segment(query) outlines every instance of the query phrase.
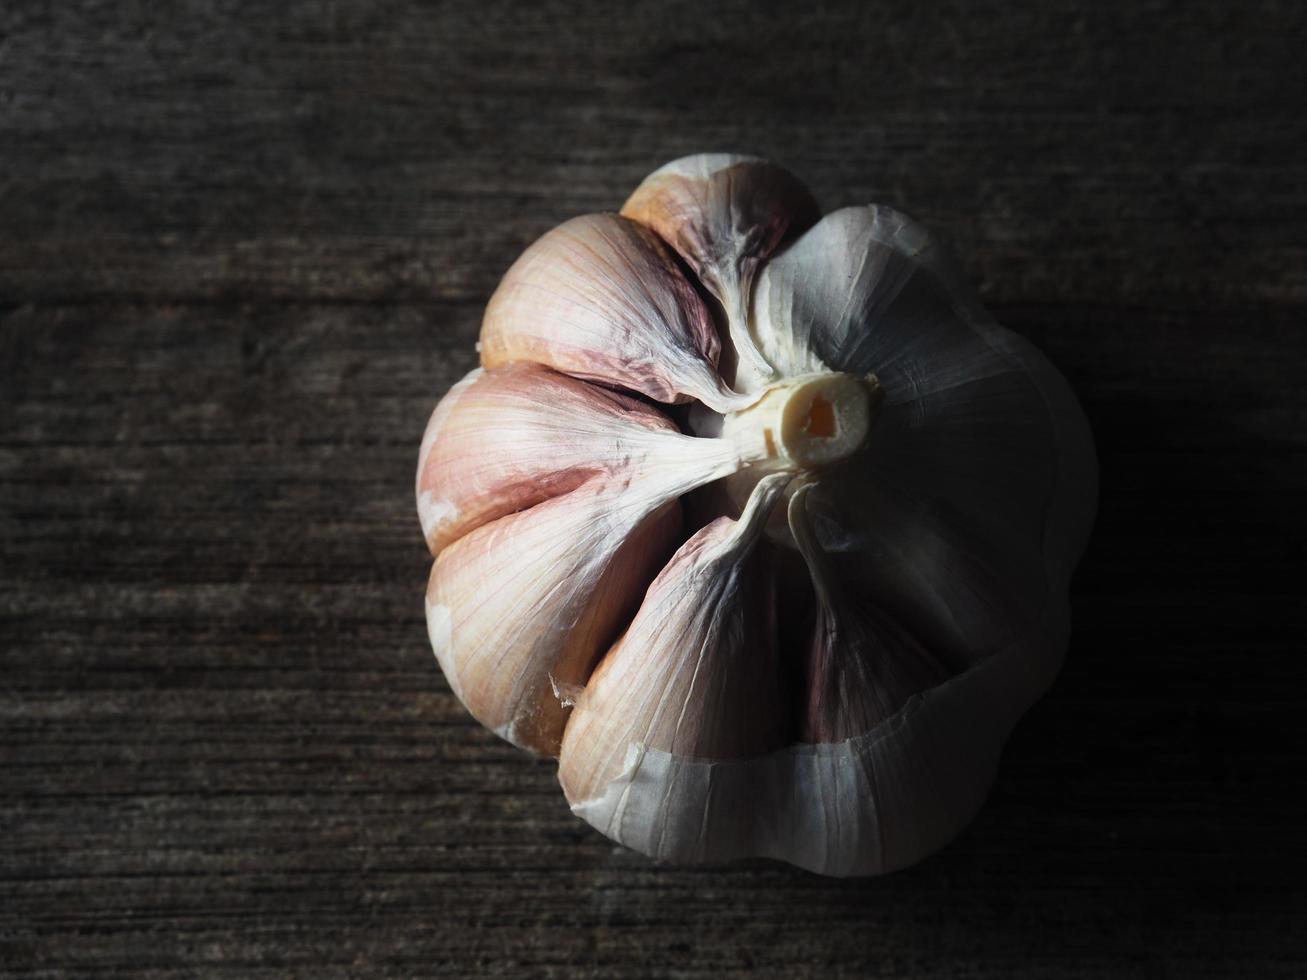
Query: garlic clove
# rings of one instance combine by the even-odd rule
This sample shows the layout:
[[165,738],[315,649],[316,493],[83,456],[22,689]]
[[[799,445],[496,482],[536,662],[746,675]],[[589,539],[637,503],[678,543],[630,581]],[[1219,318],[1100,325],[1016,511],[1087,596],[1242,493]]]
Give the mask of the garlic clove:
[[817,204],[804,184],[788,171],[760,158],[730,154],[699,154],[674,161],[651,173],[624,204],[621,213],[653,229],[680,254],[704,285],[722,305],[737,360],[733,381],[741,390],[754,391],[778,376],[759,351],[749,329],[749,303],[754,277],[760,265],[787,239],[814,224],[821,215]]
[[433,648],[454,692],[478,720],[511,743],[543,753],[556,753],[567,714],[557,693],[584,684],[595,661],[633,614],[645,587],[674,548],[680,529],[680,495],[735,471],[743,461],[727,440],[690,438],[676,433],[654,432],[662,441],[635,465],[600,474],[570,492],[485,524],[444,547],[437,556],[427,587],[427,619]]
[[807,565],[818,596],[816,615],[805,658],[804,701],[800,719],[800,741],[812,743],[840,742],[868,732],[900,710],[910,698],[943,683],[967,665],[959,664],[950,669],[871,598],[850,592],[817,544],[806,511],[806,501],[815,484],[807,484],[795,491],[788,503],[789,526]]
[[[907,282],[928,265],[929,254],[935,249],[931,237],[921,226],[891,208],[877,205],[845,208],[828,214],[770,262],[760,275],[754,299],[755,329],[763,355],[785,375],[809,373],[830,368],[858,373],[857,365],[881,365],[897,351],[893,344],[903,336],[900,330],[891,339],[881,328],[898,322],[890,308]],[[862,374],[878,370],[871,366],[859,369]]]
[[808,654],[804,689],[806,693],[799,738],[804,742],[839,742],[868,732],[900,710],[909,699],[948,680],[952,673],[907,631],[874,606],[860,609],[855,603],[844,606],[823,606]]
[[431,453],[444,430],[453,411],[467,389],[477,382],[485,371],[478,366],[453,385],[438,402],[428,420],[419,449],[416,485],[415,490],[418,502],[419,519],[425,536],[430,539],[430,528],[435,522],[436,516],[429,512],[436,502],[433,498],[423,499],[423,480]]
[[[651,807],[640,812],[610,810],[611,789],[626,778],[628,752],[656,751],[678,757],[722,759],[748,758],[776,750],[793,740],[793,725],[776,644],[775,602],[772,574],[755,550],[772,509],[791,477],[776,473],[760,481],[739,521],[722,517],[693,535],[675,554],[653,582],[628,630],[606,655],[578,699],[560,751],[559,778],[572,807],[603,832],[626,842],[623,829],[610,822],[659,821],[659,833],[690,846],[707,814]],[[648,830],[626,827],[638,836]]]
[[686,439],[660,411],[634,398],[533,364],[513,364],[489,372],[478,369],[441,401],[431,419],[420,456],[417,485],[418,508],[429,547],[434,555],[457,538],[491,521],[568,492],[598,475],[637,469],[640,461],[662,448],[668,452]]
[[601,490],[587,487],[484,526],[444,549],[433,566],[427,593],[427,618],[433,649],[453,691],[477,720],[514,745],[545,754],[556,754],[568,713],[556,691],[584,683],[594,662],[633,613],[642,589],[674,546],[681,527],[679,507],[673,499],[649,511],[620,505]]
[[656,234],[637,222],[612,214],[591,214],[568,220],[531,245],[507,272],[487,306],[480,333],[481,364],[488,369],[519,361],[537,362],[576,377],[625,387],[667,404],[695,398],[723,413],[750,401],[727,388],[716,370],[721,347],[711,315],[701,298],[677,266],[674,256]]

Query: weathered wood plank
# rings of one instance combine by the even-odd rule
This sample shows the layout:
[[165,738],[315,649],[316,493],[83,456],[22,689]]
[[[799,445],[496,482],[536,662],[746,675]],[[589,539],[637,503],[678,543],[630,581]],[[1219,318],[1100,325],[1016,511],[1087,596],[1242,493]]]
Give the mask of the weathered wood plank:
[[1004,3],[920,5],[909,0],[829,6],[801,17],[777,16],[743,0],[714,5],[643,4],[617,14],[608,3],[289,3],[270,8],[190,0],[169,15],[117,5],[8,3],[0,14],[0,147],[0,295],[19,301],[100,298],[483,299],[524,243],[573,214],[615,208],[650,168],[683,153],[726,147],[765,153],[794,167],[829,208],[875,200],[902,206],[955,242],[988,297],[998,302],[1187,303],[1302,301],[1307,295],[1301,217],[1307,207],[1305,20],[1292,2],[1096,5],[1060,0],[1021,12]]
[[[1291,3],[1093,5],[820,4],[800,17],[747,3],[651,5],[297,2],[270,7],[191,0],[169,10],[109,4],[7,4],[0,11],[0,975],[262,976],[501,975],[576,977],[1299,977],[1307,967],[1307,836],[1293,792],[1301,755],[1305,612],[1298,581],[1307,543],[1307,138],[1303,17]],[[568,814],[549,763],[524,757],[472,723],[450,693],[428,653],[420,600],[427,564],[410,498],[416,446],[434,400],[472,365],[481,304],[524,243],[573,213],[615,207],[645,171],[678,153],[724,147],[767,152],[804,174],[828,208],[876,199],[912,210],[952,241],[1001,319],[1042,346],[1079,391],[1100,443],[1104,493],[1096,533],[1074,587],[1075,637],[1062,678],[1014,734],[994,795],[972,828],[941,855],[883,880],[838,882],[763,863],[708,869],[663,868],[614,847]]]

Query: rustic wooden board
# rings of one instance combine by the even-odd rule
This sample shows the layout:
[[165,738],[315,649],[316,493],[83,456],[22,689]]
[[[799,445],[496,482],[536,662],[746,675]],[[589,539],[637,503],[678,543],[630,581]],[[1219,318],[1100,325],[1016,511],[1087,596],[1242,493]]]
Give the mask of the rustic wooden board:
[[[1307,547],[1307,148],[1305,19],[1289,2],[1091,5],[856,3],[774,12],[759,4],[661,4],[325,3],[41,4],[19,0],[0,11],[0,974],[265,977],[464,975],[591,977],[1300,977],[1307,971],[1307,834],[1298,800],[1307,640],[1301,570]],[[468,720],[431,661],[420,608],[427,563],[410,497],[417,441],[435,399],[470,366],[481,307],[500,274],[528,241],[571,214],[614,207],[647,170],[684,152],[724,148],[766,153],[804,174],[828,208],[875,199],[907,208],[949,240],[1001,319],[1039,344],[1072,380],[1095,427],[1104,474],[1099,525],[1074,587],[1075,634],[1064,675],[1013,736],[994,795],[974,825],[945,852],[887,879],[835,882],[767,863],[690,870],[661,867],[614,847],[568,814],[549,763],[527,759]]]

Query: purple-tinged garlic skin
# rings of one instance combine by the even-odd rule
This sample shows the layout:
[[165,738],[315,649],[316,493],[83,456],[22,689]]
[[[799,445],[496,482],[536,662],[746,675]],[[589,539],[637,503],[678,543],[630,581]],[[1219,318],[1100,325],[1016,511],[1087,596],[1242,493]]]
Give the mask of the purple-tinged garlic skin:
[[431,419],[419,464],[417,493],[424,531],[433,555],[464,535],[489,522],[569,492],[598,476],[614,476],[634,458],[642,457],[659,444],[685,441],[672,421],[657,409],[621,392],[592,385],[536,364],[523,363],[488,372],[478,368],[457,390],[458,411],[448,410]]
[[518,747],[556,755],[568,716],[555,691],[584,684],[597,660],[632,614],[641,589],[674,547],[682,525],[676,495],[624,501],[619,490],[596,483],[480,527],[441,551],[429,579],[426,606],[434,651],[453,689],[478,721]]
[[708,291],[721,303],[737,363],[729,379],[743,391],[757,391],[779,375],[760,355],[749,327],[748,308],[756,272],[784,241],[807,229],[821,217],[819,207],[806,187],[786,170],[759,158],[730,154],[704,154],[677,160],[650,174],[625,203],[620,213],[649,227],[676,249]]
[[580,378],[624,387],[666,404],[696,399],[721,412],[746,403],[725,384],[716,371],[721,346],[710,312],[678,267],[669,248],[649,228],[614,214],[595,214],[571,219],[536,241],[508,271],[485,311],[480,340],[482,366],[489,369],[520,361],[540,363]]
[[[457,405],[450,413],[433,415],[428,461],[443,461],[444,467],[423,466],[418,502],[436,486],[458,513],[474,515],[459,538],[446,534],[448,524],[433,524],[427,539],[438,552],[428,585],[427,612],[433,647],[451,686],[476,718],[516,746],[556,755],[567,713],[555,692],[584,684],[597,659],[631,618],[645,587],[674,548],[681,528],[678,499],[692,489],[735,472],[747,463],[734,441],[686,437],[653,408],[621,395],[534,366],[483,372],[457,392]],[[477,424],[487,407],[504,425],[497,429]]]
[[886,206],[846,208],[821,218],[798,178],[768,162],[716,153],[676,161],[651,174],[617,214],[578,217],[543,237],[511,268],[488,306],[481,336],[482,366],[453,388],[435,409],[420,451],[417,493],[424,534],[436,559],[426,596],[430,640],[454,692],[480,721],[519,746],[559,756],[559,778],[574,812],[613,839],[663,861],[709,863],[761,855],[829,875],[881,874],[914,863],[954,838],[985,800],[1011,727],[1056,677],[1069,637],[1068,583],[1093,526],[1098,472],[1090,429],[1065,380],[1029,343],[996,325],[935,239],[912,219]]

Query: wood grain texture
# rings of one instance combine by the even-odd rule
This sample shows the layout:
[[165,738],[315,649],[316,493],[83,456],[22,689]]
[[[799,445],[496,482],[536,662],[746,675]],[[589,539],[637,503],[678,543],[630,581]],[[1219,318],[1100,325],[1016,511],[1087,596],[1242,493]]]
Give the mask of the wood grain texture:
[[[765,4],[507,4],[495,0],[142,4],[17,2],[0,9],[0,974],[7,976],[270,977],[447,976],[668,977],[1301,977],[1307,970],[1307,834],[1298,800],[1307,640],[1301,571],[1307,546],[1307,148],[1305,20],[1294,3],[990,4],[890,2],[769,9]],[[434,400],[472,365],[481,305],[525,244],[574,213],[614,209],[647,171],[682,153],[710,149],[763,152],[799,172],[828,208],[874,200],[905,208],[950,240],[1000,319],[1039,344],[1072,381],[1094,425],[1104,471],[1099,522],[1073,592],[1075,635],[1062,678],[1013,735],[993,797],[963,838],[919,866],[883,879],[835,882],[764,862],[701,870],[660,867],[614,847],[567,813],[550,763],[530,760],[473,724],[450,694],[428,651],[420,601],[428,562],[410,497],[417,444]]]

